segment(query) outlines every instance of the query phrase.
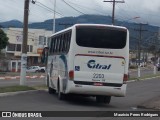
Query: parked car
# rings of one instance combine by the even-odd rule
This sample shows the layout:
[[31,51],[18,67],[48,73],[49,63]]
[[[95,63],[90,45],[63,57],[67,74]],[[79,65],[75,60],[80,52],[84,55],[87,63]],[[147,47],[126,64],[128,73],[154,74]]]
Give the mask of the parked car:
[[33,66],[31,66],[27,68],[26,72],[33,72],[37,73],[38,72],[45,72],[45,67]]
[[27,68],[26,72],[39,72],[40,68],[39,66],[31,66]]
[[45,72],[45,67],[40,67],[40,72],[44,72],[43,73]]
[[160,71],[160,63],[157,63],[156,66],[158,71]]

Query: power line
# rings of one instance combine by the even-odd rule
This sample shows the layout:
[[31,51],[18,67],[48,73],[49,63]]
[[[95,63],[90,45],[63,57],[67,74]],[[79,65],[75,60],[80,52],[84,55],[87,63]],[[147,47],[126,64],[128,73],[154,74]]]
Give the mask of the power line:
[[[59,12],[55,11],[51,8],[49,8],[49,7],[45,5],[40,2],[39,2],[32,0],[32,3],[47,10],[51,12],[55,12],[57,14],[61,16],[64,16]],[[40,3],[38,4],[35,3]]]
[[[117,6],[120,10],[120,13],[122,13],[117,15],[121,16],[120,15],[124,18],[129,19],[132,19],[134,17],[132,15],[128,13],[122,8],[117,4]],[[125,12],[125,16],[124,14]],[[124,19],[124,20],[125,20],[126,19]]]
[[86,14],[78,10],[72,6],[64,0],[62,0],[64,3],[76,11],[84,15]]
[[82,8],[85,9],[86,9],[98,12],[100,15],[105,15],[105,13],[101,13],[103,12],[97,9],[90,8],[83,5],[81,5],[71,2],[69,2],[69,3],[77,6],[82,9]]
[[115,22],[115,3],[124,3],[124,1],[118,1],[114,0],[112,1],[103,1],[106,2],[112,2],[113,4],[112,17],[112,23],[114,26]]

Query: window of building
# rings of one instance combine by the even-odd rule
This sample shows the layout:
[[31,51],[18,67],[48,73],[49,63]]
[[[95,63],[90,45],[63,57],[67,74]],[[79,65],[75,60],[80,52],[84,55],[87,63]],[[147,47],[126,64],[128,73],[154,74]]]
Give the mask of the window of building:
[[30,45],[30,52],[33,52],[33,47],[34,46]]
[[44,45],[47,45],[47,40],[45,36],[44,39]]
[[7,47],[7,51],[15,51],[15,46],[17,45],[9,43]]
[[29,52],[29,45],[27,45],[27,52]]
[[39,36],[39,45],[44,45],[45,36],[44,38],[44,36]]
[[19,51],[20,53],[21,49],[21,44],[17,44],[16,47],[16,51]]

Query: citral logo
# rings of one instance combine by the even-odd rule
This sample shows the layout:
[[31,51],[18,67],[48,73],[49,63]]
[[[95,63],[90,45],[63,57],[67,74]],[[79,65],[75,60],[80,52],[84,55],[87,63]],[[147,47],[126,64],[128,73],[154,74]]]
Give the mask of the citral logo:
[[107,65],[101,65],[100,63],[96,63],[96,61],[94,60],[89,60],[87,64],[88,67],[92,69],[104,69],[109,70],[111,66],[111,64]]

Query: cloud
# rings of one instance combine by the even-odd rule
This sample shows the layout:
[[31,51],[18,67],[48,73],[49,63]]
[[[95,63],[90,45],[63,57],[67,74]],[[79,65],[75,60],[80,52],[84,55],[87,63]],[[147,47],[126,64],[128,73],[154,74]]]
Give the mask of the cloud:
[[[116,8],[115,15],[116,19],[127,20],[133,18],[136,16],[142,17],[141,18],[136,20],[134,21],[143,22],[148,22],[152,24],[160,25],[159,18],[160,20],[159,10],[160,12],[160,0],[125,0],[125,3],[118,3],[116,4]],[[86,14],[95,14],[108,15],[112,15],[112,3],[102,2],[105,0],[64,0],[68,3],[75,8],[80,11],[78,12],[74,10],[63,2],[63,0],[56,0],[57,4],[56,5],[56,11],[60,13],[61,15],[56,14],[57,18],[61,17],[72,16],[76,16],[81,15],[81,12]],[[24,4],[24,0],[0,0],[0,21],[5,21],[15,19],[19,19],[17,20],[23,21]],[[54,8],[54,0],[35,0],[38,2],[35,4],[30,3],[30,4],[29,22],[42,21],[53,18],[53,12],[52,12],[43,6],[44,5],[52,9]],[[43,5],[39,4],[42,3]]]

